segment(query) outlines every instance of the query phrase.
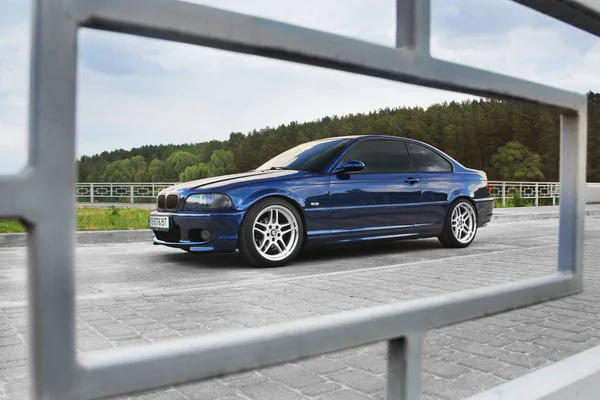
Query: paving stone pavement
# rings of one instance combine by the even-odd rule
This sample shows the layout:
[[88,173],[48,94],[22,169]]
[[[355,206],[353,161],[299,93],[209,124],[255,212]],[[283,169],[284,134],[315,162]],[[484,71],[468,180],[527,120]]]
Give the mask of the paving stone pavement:
[[[556,269],[556,239],[549,239],[543,245],[447,258],[443,260],[409,262],[397,265],[303,276],[285,277],[276,281],[241,285],[232,284],[179,292],[173,291],[148,295],[109,296],[79,300],[77,314],[78,350],[84,352],[133,345],[150,344],[179,337],[252,327],[468,289],[545,275]],[[428,331],[424,342],[422,399],[459,399],[600,344],[600,276],[596,261],[600,256],[600,218],[588,218],[585,248],[585,290],[582,294],[506,313]],[[236,399],[312,399],[325,400],[385,399],[386,343],[377,343],[287,364],[120,398],[144,400],[197,399],[231,400]],[[0,400],[29,398],[25,353],[27,336],[26,313],[24,307],[4,304],[0,309]]]

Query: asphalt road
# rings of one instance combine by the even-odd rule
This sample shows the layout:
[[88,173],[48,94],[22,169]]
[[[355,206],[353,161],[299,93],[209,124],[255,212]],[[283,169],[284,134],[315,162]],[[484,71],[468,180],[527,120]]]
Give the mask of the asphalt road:
[[[219,285],[256,283],[286,277],[301,276],[435,260],[440,260],[460,256],[481,254],[484,260],[489,253],[549,245],[557,242],[558,220],[517,222],[494,223],[480,230],[473,244],[465,249],[445,249],[435,238],[333,247],[308,251],[293,263],[285,267],[265,269],[247,267],[239,253],[229,254],[189,254],[183,251],[144,243],[80,245],[76,248],[77,272],[77,294],[82,299],[107,297],[130,294],[148,294],[156,292],[177,291],[213,287]],[[26,249],[22,247],[0,248],[0,306],[25,300],[26,292]],[[589,218],[588,229],[597,232],[600,219]]]

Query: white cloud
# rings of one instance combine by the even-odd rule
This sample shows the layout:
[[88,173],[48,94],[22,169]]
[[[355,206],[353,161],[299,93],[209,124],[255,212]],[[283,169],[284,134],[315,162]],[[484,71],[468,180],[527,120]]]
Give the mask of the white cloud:
[[443,36],[434,36],[432,42],[432,56],[439,58],[548,85],[584,93],[591,89],[600,91],[600,77],[597,66],[593,66],[600,56],[600,41],[596,40],[593,45],[586,53],[582,54],[571,47],[558,32],[547,29],[532,29],[528,27],[517,27],[503,34],[488,35],[458,39],[448,39]]
[[[27,155],[27,115],[26,108],[28,103],[29,53],[29,46],[30,32],[26,25],[28,21],[23,21],[4,27],[0,23],[0,174],[16,172],[24,165]],[[0,9],[4,10],[5,5],[0,4]]]
[[[406,105],[426,105],[451,98],[464,98],[465,96],[436,91],[350,74],[247,56],[237,55],[233,58],[218,51],[190,47],[180,49],[182,58],[192,61],[184,67],[184,75],[111,77],[86,69],[82,70],[79,103],[80,108],[79,129],[82,134],[81,151],[87,153],[100,151],[103,143],[87,140],[89,127],[93,126],[94,137],[99,129],[103,131],[103,141],[113,138],[120,140],[119,145],[126,148],[138,144],[143,131],[144,141],[155,143],[198,141],[227,138],[231,131],[246,132],[255,128],[259,129],[268,125],[275,126],[295,120],[302,121],[315,119],[327,115],[363,112],[380,107]],[[120,89],[124,85],[143,86],[154,95],[142,96]],[[210,59],[212,64],[224,66],[221,71],[212,69],[207,71],[193,61]]]
[[[221,51],[109,33],[84,30],[79,38],[85,60],[80,60],[78,103],[78,154],[91,154],[116,148],[128,148],[147,144],[196,142],[214,139],[226,139],[231,131],[243,132],[290,122],[312,120],[328,115],[365,112],[382,107],[426,106],[432,103],[467,98],[467,96],[329,70]],[[546,27],[514,26],[500,33],[488,32],[482,35],[461,34],[458,26],[450,37],[442,30],[433,32],[432,47],[434,56],[581,92],[600,89],[597,67],[600,61],[600,46],[598,41],[584,53],[574,47],[559,34]],[[393,0],[387,0],[373,7],[372,0],[317,0],[313,2],[243,1],[204,0],[200,3],[352,36],[387,45],[393,45],[395,12]],[[0,28],[0,173],[17,170],[25,158],[29,35],[28,20],[7,29]],[[104,54],[88,57],[96,44],[104,51],[123,55],[123,61],[141,73],[110,73]],[[441,11],[455,17],[461,10],[442,3]],[[142,73],[142,64],[149,67],[150,73]]]

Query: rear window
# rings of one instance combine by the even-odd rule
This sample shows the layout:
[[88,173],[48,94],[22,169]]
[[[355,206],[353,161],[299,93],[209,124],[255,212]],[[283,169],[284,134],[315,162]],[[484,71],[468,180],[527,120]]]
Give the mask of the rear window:
[[423,146],[412,143],[407,143],[408,150],[410,154],[414,172],[451,172],[453,169],[451,163],[435,152]]

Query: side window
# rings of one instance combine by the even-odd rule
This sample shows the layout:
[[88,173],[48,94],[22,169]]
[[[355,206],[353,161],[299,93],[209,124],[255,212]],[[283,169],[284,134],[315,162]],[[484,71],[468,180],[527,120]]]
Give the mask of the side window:
[[350,149],[344,156],[344,161],[356,160],[361,161],[365,164],[364,170],[358,173],[406,173],[410,172],[410,162],[407,149],[403,141],[391,140],[368,140],[357,145]]
[[452,166],[448,161],[438,154],[420,145],[412,143],[407,143],[408,148],[412,162],[414,172],[452,172]]

